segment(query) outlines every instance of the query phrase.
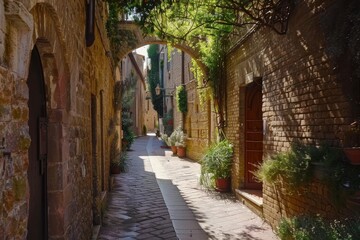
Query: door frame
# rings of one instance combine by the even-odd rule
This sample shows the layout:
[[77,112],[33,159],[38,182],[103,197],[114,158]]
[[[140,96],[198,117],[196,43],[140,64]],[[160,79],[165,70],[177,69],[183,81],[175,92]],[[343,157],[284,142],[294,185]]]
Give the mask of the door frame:
[[[248,113],[247,108],[248,104],[252,104],[255,95],[259,93],[260,93],[262,97],[262,78],[258,78],[254,79],[254,81],[247,85],[244,92],[245,93],[244,110],[244,188],[247,189],[262,190],[262,183],[256,183],[252,182],[252,183],[248,181],[249,177],[251,171],[248,167],[248,159],[247,132],[247,127]],[[261,155],[263,158],[263,145],[264,139],[262,134],[262,140],[260,140],[262,143]],[[261,121],[262,119],[262,99],[260,104],[261,112]],[[261,125],[262,127],[262,132],[263,134],[263,125]],[[263,161],[263,159],[260,160]]]
[[[29,87],[29,102],[33,95],[30,94],[31,89],[35,89],[36,87],[36,92],[39,92],[40,97],[41,105],[38,110],[39,110],[39,116],[37,116],[36,123],[29,124],[29,133],[31,128],[36,128],[37,135],[35,135],[37,139],[32,139],[36,145],[36,149],[37,155],[36,159],[29,159],[29,165],[30,161],[34,161],[38,162],[39,166],[38,172],[41,176],[41,196],[42,208],[40,209],[42,218],[41,221],[42,221],[41,232],[43,239],[48,239],[48,187],[47,179],[48,175],[47,152],[48,147],[47,120],[47,104],[46,88],[43,65],[41,59],[40,51],[35,44],[31,52],[29,68],[30,73],[32,65],[36,60],[36,64],[40,64],[35,68],[39,68],[39,73],[36,73],[39,83],[35,84],[31,83]],[[31,189],[29,189],[29,209],[30,207],[30,201],[35,199],[31,193]],[[29,73],[27,82],[29,83],[30,74]],[[31,106],[29,106],[29,117],[30,115],[30,110]],[[28,182],[31,178],[28,177]],[[31,186],[30,181],[29,183],[29,187]],[[30,215],[30,208],[29,213]]]

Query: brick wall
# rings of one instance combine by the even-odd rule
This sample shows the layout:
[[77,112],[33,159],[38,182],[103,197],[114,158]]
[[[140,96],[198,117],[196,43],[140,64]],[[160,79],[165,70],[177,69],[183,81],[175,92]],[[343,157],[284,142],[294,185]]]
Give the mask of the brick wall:
[[[184,58],[184,83],[187,91],[188,109],[187,113],[183,114],[177,110],[176,101],[174,97],[174,127],[180,126],[182,121],[184,130],[188,137],[186,144],[186,153],[187,157],[197,161],[200,160],[207,145],[208,147],[211,127],[211,120],[210,103],[200,104],[197,88],[196,80],[191,72],[191,56],[185,53]],[[173,50],[171,58],[170,77],[169,81],[172,82],[177,86],[181,85],[182,73],[182,53],[178,50]]]
[[[11,9],[8,4],[4,9],[4,1],[0,1],[0,16],[4,20],[4,11],[11,13],[5,15],[5,21],[0,22],[0,138],[5,137],[7,144],[7,150],[11,152],[11,160],[7,161],[4,174],[0,179],[0,239],[16,238],[24,239],[27,231],[28,204],[30,191],[27,184],[28,148],[31,140],[28,131],[28,113],[27,102],[29,97],[26,83],[30,53],[35,44],[39,50],[42,63],[47,98],[48,130],[48,182],[47,193],[48,201],[49,239],[87,239],[91,238],[93,221],[99,221],[102,192],[108,190],[109,168],[109,149],[110,143],[108,134],[109,124],[113,114],[112,103],[113,71],[110,60],[105,54],[109,49],[103,22],[105,15],[104,3],[98,1],[96,14],[97,20],[95,29],[96,41],[90,48],[85,48],[85,2],[43,1],[39,4],[35,1],[18,1]],[[95,135],[97,139],[96,148],[92,148],[91,103],[91,95],[95,95],[97,112]],[[101,95],[103,96],[101,109]],[[96,149],[96,155],[92,152]]]
[[[354,119],[354,104],[345,87],[349,82],[339,74],[337,63],[330,53],[330,49],[337,46],[330,42],[332,32],[328,31],[337,19],[340,7],[344,7],[341,3],[333,1],[322,1],[299,1],[291,16],[288,31],[285,35],[278,35],[265,28],[259,29],[230,52],[227,63],[227,94],[228,100],[227,104],[228,112],[226,132],[229,139],[235,144],[235,163],[233,169],[233,188],[241,188],[244,178],[244,87],[256,77],[262,77],[263,104],[262,104],[263,118],[266,122],[266,133],[264,137],[264,156],[273,153],[288,150],[291,142],[297,139],[306,143],[319,143],[325,141],[335,146],[339,145],[342,128]],[[292,197],[277,194],[271,187],[265,185],[263,189],[264,199],[264,217],[274,225],[283,216],[307,212],[330,214],[332,210],[324,192],[316,184],[308,190],[311,193],[300,196]],[[313,195],[318,200],[315,205]]]

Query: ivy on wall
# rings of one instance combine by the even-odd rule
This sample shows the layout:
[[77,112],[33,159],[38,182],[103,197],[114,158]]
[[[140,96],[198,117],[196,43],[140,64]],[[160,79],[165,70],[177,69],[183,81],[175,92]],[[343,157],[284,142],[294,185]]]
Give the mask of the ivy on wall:
[[187,112],[187,93],[185,87],[182,85],[176,87],[176,99],[177,107],[180,112],[185,113]]
[[163,93],[162,91],[160,95],[156,95],[155,90],[155,89],[158,83],[160,85],[159,71],[160,73],[159,62],[160,62],[159,55],[159,47],[157,44],[154,44],[150,45],[147,52],[148,52],[148,56],[150,59],[150,68],[148,71],[148,81],[149,87],[151,94],[151,99],[153,106],[154,110],[157,112],[160,117],[163,117]]

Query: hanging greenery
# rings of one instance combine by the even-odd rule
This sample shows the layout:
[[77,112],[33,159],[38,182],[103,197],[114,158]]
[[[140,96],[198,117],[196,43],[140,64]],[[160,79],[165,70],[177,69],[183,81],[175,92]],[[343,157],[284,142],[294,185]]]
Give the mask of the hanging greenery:
[[182,0],[142,1],[134,0],[130,1],[118,0],[107,0],[121,6],[125,13],[131,14],[133,18],[139,25],[145,35],[157,36],[161,39],[165,40],[173,46],[177,44],[185,45],[198,51],[200,56],[197,60],[203,62],[207,69],[200,70],[200,66],[195,66],[193,69],[197,79],[201,102],[205,99],[212,99],[217,116],[219,132],[222,133],[225,125],[225,115],[224,103],[225,63],[224,58],[229,46],[228,42],[229,34],[240,38],[244,32],[239,30],[251,26],[266,26],[272,29],[279,34],[285,34],[287,27],[287,22],[294,0],[288,0],[271,1],[257,0],[209,0],[205,1],[193,0]]
[[147,51],[148,52],[148,56],[150,59],[150,68],[148,71],[148,82],[151,95],[151,99],[153,106],[154,110],[157,112],[160,117],[163,117],[163,92],[160,93],[162,94],[156,95],[155,89],[158,84],[160,85],[159,70],[160,72],[159,65],[159,46],[155,44],[151,44],[153,45],[150,45]]
[[129,46],[135,49],[137,42],[137,38],[131,30],[119,29],[119,24],[121,19],[124,14],[125,9],[124,6],[125,2],[114,0],[108,0],[109,8],[109,13],[108,18],[106,24],[107,35],[110,41],[110,49],[112,53],[112,56],[115,62],[117,62],[120,60],[117,55],[123,47]]
[[177,108],[180,112],[185,113],[187,112],[187,93],[185,88],[184,85],[181,85],[176,87],[176,96]]

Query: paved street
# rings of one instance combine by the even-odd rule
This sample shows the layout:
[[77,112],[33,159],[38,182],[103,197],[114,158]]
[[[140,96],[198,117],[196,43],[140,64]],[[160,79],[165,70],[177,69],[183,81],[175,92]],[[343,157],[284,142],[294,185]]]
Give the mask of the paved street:
[[99,239],[105,240],[110,239],[194,239],[198,240],[207,239],[250,239],[263,240],[277,239],[269,226],[234,198],[232,194],[222,194],[205,190],[199,185],[198,180],[200,172],[200,165],[189,160],[173,157],[170,150],[161,148],[161,142],[154,136],[137,138],[129,153],[129,167],[127,172],[116,175],[114,187],[109,196],[109,204],[108,209],[105,213],[104,222],[100,230]]

